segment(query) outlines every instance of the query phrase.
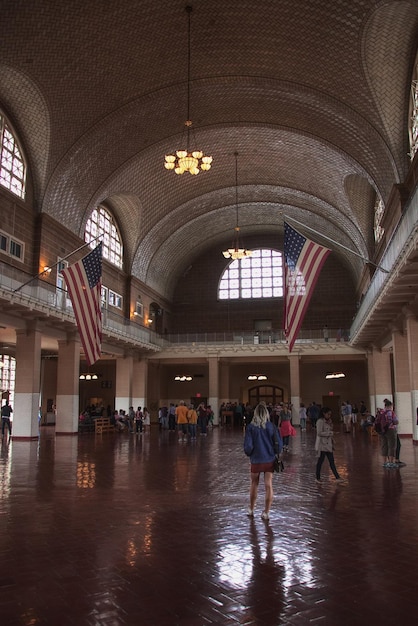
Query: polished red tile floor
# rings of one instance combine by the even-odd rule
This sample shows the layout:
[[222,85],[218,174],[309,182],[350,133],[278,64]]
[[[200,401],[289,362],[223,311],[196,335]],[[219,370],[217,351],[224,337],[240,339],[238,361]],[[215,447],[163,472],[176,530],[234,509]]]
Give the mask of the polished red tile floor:
[[402,440],[402,459],[408,464],[400,470],[382,468],[377,438],[358,432],[351,435],[337,434],[336,465],[349,484],[337,487],[324,463],[324,485],[318,486],[314,479],[314,432],[296,433],[290,454],[285,455],[285,474],[274,476],[275,498],[269,523],[261,520],[263,490],[261,486],[255,519],[247,519],[248,463],[242,451],[242,431],[216,429],[193,444],[179,444],[175,435],[155,429],[147,436],[116,434],[55,437],[52,427],[42,428],[39,442],[11,442],[1,446],[0,471],[0,625],[5,626],[111,626],[134,625],[172,626],[247,625],[372,625],[387,626],[416,624],[418,612],[418,450],[410,439]]

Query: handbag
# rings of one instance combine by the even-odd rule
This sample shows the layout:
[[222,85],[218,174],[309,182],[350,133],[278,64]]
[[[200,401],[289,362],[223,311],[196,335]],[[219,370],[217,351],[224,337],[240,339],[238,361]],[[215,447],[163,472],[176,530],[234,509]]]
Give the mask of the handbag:
[[278,455],[276,455],[274,461],[274,472],[276,473],[280,473],[284,471],[284,465],[282,459],[281,461]]

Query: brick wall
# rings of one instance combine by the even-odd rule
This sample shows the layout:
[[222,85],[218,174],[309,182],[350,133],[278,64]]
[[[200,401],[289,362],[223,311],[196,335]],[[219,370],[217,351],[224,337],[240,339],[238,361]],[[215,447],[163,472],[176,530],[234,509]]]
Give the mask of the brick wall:
[[[222,255],[221,250],[217,248],[198,257],[192,266],[180,280],[173,301],[170,332],[177,333],[198,332],[253,331],[255,320],[272,320],[273,330],[280,330],[282,326],[283,302],[282,298],[251,300],[229,301],[217,301],[218,281],[228,264]],[[326,323],[330,329],[349,328],[356,309],[356,295],[355,286],[348,270],[331,254],[326,261],[320,276],[303,324],[303,329],[321,329]],[[275,241],[275,245],[270,244],[273,249],[280,249]],[[264,239],[262,247],[267,247],[267,243]]]

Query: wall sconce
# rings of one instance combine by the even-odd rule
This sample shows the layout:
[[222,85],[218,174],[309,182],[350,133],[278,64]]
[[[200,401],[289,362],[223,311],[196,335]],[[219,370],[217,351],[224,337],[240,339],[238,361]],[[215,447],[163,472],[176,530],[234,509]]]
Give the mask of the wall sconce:
[[252,380],[250,381],[256,380],[260,381],[265,380],[267,380],[267,376],[265,375],[249,375],[248,378],[248,380]]
[[193,380],[193,377],[189,375],[179,375],[175,376],[174,380],[178,382],[189,382]]
[[48,266],[44,266],[43,269],[43,271],[41,273],[42,276],[46,276],[50,274],[52,270],[52,268]]

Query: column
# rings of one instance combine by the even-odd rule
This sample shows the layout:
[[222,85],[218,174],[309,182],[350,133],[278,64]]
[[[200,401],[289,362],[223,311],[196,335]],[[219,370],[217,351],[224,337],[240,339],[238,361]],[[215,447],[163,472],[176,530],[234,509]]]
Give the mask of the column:
[[13,417],[13,429],[12,433],[13,439],[34,439],[38,437],[39,431],[38,417],[40,397],[41,348],[41,340],[42,334],[35,322],[29,324],[25,330],[16,330],[16,369],[15,402]]
[[417,348],[418,344],[418,319],[413,315],[408,314],[406,318],[406,326],[408,349],[408,354],[411,400],[412,430],[413,440],[415,444],[418,440],[418,428],[417,424],[418,414],[418,352]]
[[122,409],[128,412],[129,408],[132,404],[132,390],[133,368],[133,356],[125,356],[116,360],[116,378],[115,401],[115,409],[118,410]]
[[220,406],[219,397],[219,368],[218,357],[208,357],[209,383],[209,388],[208,403],[211,407],[214,415],[214,425],[219,425],[219,410]]
[[300,400],[300,372],[299,363],[300,359],[299,355],[289,355],[288,357],[290,369],[290,400],[292,404],[292,421],[295,426],[300,424],[299,416]]
[[78,434],[78,420],[80,408],[79,403],[79,385],[80,363],[80,342],[73,332],[66,340],[58,341],[58,359],[57,382],[56,405],[56,425],[55,430],[56,434]]
[[394,385],[395,391],[394,400],[394,408],[399,420],[398,429],[399,435],[406,434],[412,435],[411,400],[411,393],[410,382],[408,344],[406,335],[396,329],[392,332],[393,348],[394,378]]
[[371,414],[375,416],[376,410],[376,400],[375,377],[374,369],[373,350],[367,352],[367,363],[368,377],[369,397],[368,402],[366,405]]
[[133,362],[132,385],[132,404],[136,410],[138,406],[142,407],[147,406],[147,397],[148,375],[148,361],[142,358],[141,360]]
[[390,361],[390,352],[386,350],[384,351],[380,351],[374,348],[372,354],[373,363],[375,398],[375,408],[383,408],[385,398],[392,400],[391,366]]

